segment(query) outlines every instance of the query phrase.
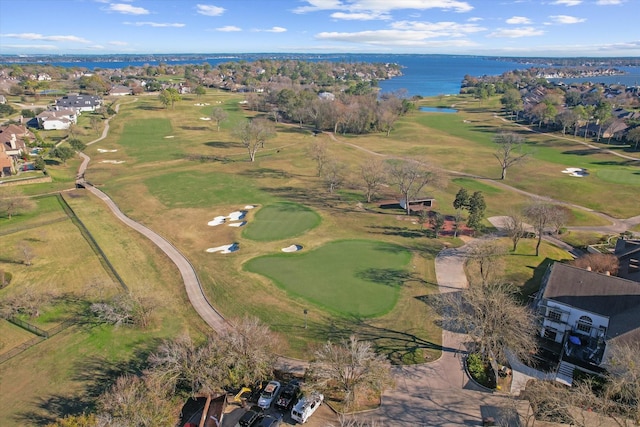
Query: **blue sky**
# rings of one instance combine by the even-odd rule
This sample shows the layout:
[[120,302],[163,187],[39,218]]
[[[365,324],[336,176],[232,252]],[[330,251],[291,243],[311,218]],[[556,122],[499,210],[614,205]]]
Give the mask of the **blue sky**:
[[0,0],[0,54],[212,53],[292,52],[319,53],[404,53],[530,56],[640,56],[640,0],[199,0]]

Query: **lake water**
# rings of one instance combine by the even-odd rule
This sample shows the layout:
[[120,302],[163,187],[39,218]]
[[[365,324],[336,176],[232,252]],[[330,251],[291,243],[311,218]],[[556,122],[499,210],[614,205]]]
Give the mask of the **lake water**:
[[[465,75],[477,77],[487,75],[499,75],[507,71],[518,69],[527,69],[530,65],[506,60],[480,56],[449,55],[383,54],[325,54],[321,55],[303,54],[246,54],[235,56],[219,56],[212,54],[190,59],[184,57],[174,60],[168,59],[141,61],[112,61],[108,60],[75,62],[46,62],[54,66],[86,68],[92,70],[99,68],[114,69],[118,68],[122,69],[131,66],[158,65],[160,61],[168,65],[202,64],[206,62],[213,66],[221,63],[241,60],[252,61],[258,59],[297,59],[311,61],[356,62],[371,62],[396,63],[402,66],[403,75],[389,80],[380,81],[379,86],[384,93],[405,90],[409,96],[417,95],[427,97],[432,96],[458,94]],[[628,73],[622,76],[604,76],[592,80],[596,82],[632,85],[640,83],[640,67],[619,67]],[[573,79],[564,79],[566,83]],[[574,79],[580,82],[585,79]]]
[[456,113],[459,111],[458,110],[450,108],[429,107],[422,106],[424,107],[419,107],[419,111],[425,112],[446,113]]

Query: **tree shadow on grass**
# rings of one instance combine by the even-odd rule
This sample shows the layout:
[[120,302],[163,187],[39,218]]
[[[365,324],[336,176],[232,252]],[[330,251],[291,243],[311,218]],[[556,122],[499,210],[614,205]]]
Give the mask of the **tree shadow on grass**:
[[75,393],[60,393],[38,398],[32,403],[39,409],[20,413],[15,416],[16,421],[28,425],[44,426],[58,419],[68,415],[79,415],[96,410],[97,398],[110,388],[115,382],[118,377],[127,374],[139,375],[145,367],[149,355],[159,344],[159,340],[151,340],[133,354],[128,360],[116,361],[111,361],[99,356],[93,356],[79,362],[72,378],[73,382],[79,382],[85,385],[82,391]]
[[580,156],[584,156],[597,154],[601,154],[603,150],[599,149],[590,149],[586,148],[588,149],[567,150],[562,152],[562,154],[575,155]]
[[242,147],[239,143],[230,141],[209,141],[204,144],[205,145],[214,148],[242,148]]
[[395,236],[403,237],[408,238],[414,238],[425,237],[424,233],[418,230],[413,230],[406,227],[382,226],[369,226],[370,232],[373,234],[379,234]]
[[311,332],[320,341],[329,340],[333,342],[339,342],[343,340],[348,340],[351,335],[355,335],[361,340],[370,342],[378,353],[386,355],[391,362],[395,364],[424,362],[423,350],[442,350],[441,346],[418,336],[409,331],[400,331],[374,325],[372,321],[356,317],[332,319],[328,323],[310,325]]
[[253,179],[260,178],[269,178],[286,179],[290,179],[293,175],[283,170],[274,169],[270,168],[258,168],[254,169],[249,169],[241,172],[240,175],[248,177]]
[[393,287],[398,287],[402,286],[406,283],[412,281],[426,284],[427,282],[420,278],[418,274],[408,272],[402,269],[384,268],[369,268],[364,270],[363,270],[356,273],[356,277],[375,283]]

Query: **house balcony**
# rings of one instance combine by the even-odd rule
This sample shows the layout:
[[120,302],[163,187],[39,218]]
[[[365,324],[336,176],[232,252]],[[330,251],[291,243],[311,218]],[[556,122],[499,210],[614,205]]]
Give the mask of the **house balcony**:
[[604,339],[597,337],[592,337],[574,332],[568,332],[563,349],[563,359],[583,369],[595,372],[601,372],[604,370],[599,367],[602,362],[606,347],[606,343]]

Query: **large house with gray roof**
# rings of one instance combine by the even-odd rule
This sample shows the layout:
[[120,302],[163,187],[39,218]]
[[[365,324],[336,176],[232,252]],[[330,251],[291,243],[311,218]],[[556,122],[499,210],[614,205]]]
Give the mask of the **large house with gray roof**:
[[68,95],[56,100],[54,108],[57,110],[72,109],[76,110],[77,112],[94,111],[100,107],[102,103],[102,99],[98,96],[88,95]]
[[559,359],[555,380],[568,384],[572,383],[574,369],[590,372],[600,373],[606,368],[608,351],[614,344],[636,342],[640,339],[640,282],[592,271],[557,262],[549,267],[543,279],[541,287],[534,300],[534,307],[540,316],[540,334],[549,349],[555,348]]

